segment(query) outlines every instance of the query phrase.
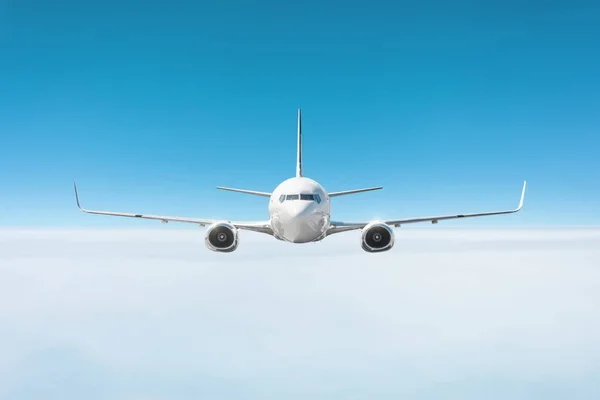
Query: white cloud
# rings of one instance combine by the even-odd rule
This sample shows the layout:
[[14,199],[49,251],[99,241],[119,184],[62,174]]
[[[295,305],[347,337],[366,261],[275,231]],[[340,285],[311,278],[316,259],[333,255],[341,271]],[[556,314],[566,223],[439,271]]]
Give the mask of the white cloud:
[[597,383],[600,379],[600,258],[600,230],[472,230],[435,228],[397,230],[397,246],[388,253],[368,254],[360,248],[358,232],[335,235],[318,244],[290,245],[259,234],[243,232],[239,249],[231,254],[215,254],[204,247],[203,230],[3,230],[0,236],[0,398],[120,399],[339,398],[474,398],[597,398]]

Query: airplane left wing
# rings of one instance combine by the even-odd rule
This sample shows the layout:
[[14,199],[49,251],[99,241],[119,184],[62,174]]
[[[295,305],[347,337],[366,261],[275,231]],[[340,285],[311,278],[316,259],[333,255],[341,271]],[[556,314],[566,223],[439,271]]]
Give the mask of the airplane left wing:
[[[158,220],[164,223],[173,222],[179,222],[196,224],[200,226],[206,226],[223,220],[209,219],[190,218],[184,217],[162,216],[155,215],[143,214],[125,213],[121,212],[101,211],[91,210],[85,209],[81,206],[76,183],[74,183],[75,195],[78,208],[85,213],[94,214],[125,217]],[[227,221],[237,228],[240,229],[264,233],[272,235],[273,233],[269,221],[255,221],[245,222]]]
[[[460,214],[437,216],[387,220],[380,221],[390,226],[399,227],[404,224],[424,222],[430,222],[434,224],[438,223],[438,221],[445,220],[474,217],[508,214],[517,212],[521,209],[523,205],[526,186],[526,181],[524,181],[519,206],[515,209],[508,210],[465,214]],[[339,222],[331,221],[331,227],[327,230],[327,235],[354,230],[361,229],[363,228],[372,221],[362,222]]]

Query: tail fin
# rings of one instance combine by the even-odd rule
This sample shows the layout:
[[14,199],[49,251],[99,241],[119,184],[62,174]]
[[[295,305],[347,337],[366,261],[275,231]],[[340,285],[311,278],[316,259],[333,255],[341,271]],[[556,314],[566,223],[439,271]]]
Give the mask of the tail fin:
[[301,116],[301,109],[298,109],[298,122],[297,145],[297,158],[296,173],[296,177],[302,177],[303,175],[302,158],[302,139]]

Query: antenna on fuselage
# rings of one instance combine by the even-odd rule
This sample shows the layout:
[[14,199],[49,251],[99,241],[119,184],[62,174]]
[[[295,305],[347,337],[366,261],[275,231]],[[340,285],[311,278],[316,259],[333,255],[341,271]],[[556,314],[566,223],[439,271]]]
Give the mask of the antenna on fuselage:
[[301,109],[298,109],[298,122],[297,145],[297,158],[296,173],[296,177],[302,177],[303,175],[302,158],[302,138],[301,115]]

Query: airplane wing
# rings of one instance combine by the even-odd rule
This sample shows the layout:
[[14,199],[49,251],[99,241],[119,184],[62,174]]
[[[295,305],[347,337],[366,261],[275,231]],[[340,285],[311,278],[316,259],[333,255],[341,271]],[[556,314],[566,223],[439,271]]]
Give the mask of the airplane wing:
[[[462,218],[476,217],[496,215],[507,214],[518,212],[523,206],[526,184],[526,180],[523,185],[520,202],[516,209],[501,211],[483,212],[479,213],[447,215],[426,217],[411,218],[403,219],[385,220],[381,221],[388,225],[398,227],[405,224],[424,222],[430,222],[434,224],[438,223],[438,221]],[[364,228],[371,221],[361,222],[340,222],[332,221],[331,226],[328,230],[327,235]]]
[[[200,226],[206,226],[223,220],[209,219],[190,218],[184,217],[162,216],[155,215],[127,213],[106,211],[98,211],[85,209],[81,206],[76,183],[74,183],[75,195],[78,208],[84,213],[135,218],[158,220],[164,223],[173,222],[179,222],[196,224]],[[237,228],[252,231],[269,234],[273,234],[269,221],[255,221],[245,222],[227,221]]]

